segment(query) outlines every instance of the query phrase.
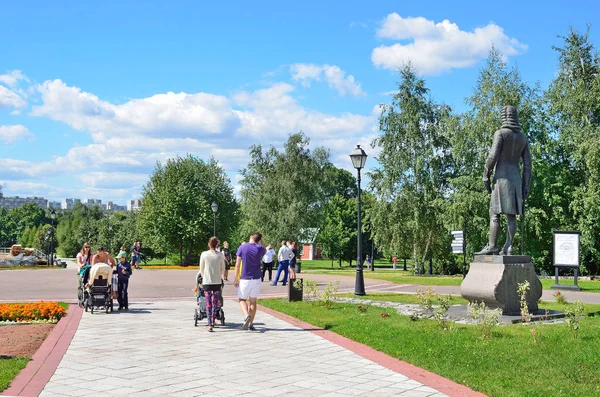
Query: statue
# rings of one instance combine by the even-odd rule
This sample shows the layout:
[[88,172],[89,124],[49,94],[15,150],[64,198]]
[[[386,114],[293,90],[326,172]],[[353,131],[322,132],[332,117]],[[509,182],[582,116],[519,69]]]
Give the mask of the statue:
[[[516,215],[524,215],[524,203],[529,191],[529,186],[531,175],[531,156],[526,137],[521,131],[516,108],[512,106],[504,106],[501,112],[502,128],[495,132],[493,143],[486,161],[483,176],[484,186],[491,195],[489,211],[490,215],[490,225],[489,242],[481,251],[475,254],[488,255],[496,254],[505,255],[513,255],[512,243],[517,228]],[[497,242],[500,229],[500,214],[506,214],[508,226],[506,241],[502,249],[498,249]],[[490,184],[490,176],[494,170],[493,189]],[[519,167],[519,160],[522,160],[522,176]]]

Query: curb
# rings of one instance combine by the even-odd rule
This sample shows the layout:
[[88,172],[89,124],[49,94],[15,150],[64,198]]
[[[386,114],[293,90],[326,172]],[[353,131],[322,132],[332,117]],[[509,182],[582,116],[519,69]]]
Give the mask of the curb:
[[71,304],[66,314],[57,324],[45,340],[24,369],[14,378],[9,387],[0,394],[0,396],[38,396],[42,391],[54,373],[66,352],[77,329],[84,310],[76,305]]
[[487,397],[486,395],[454,382],[441,376],[393,357],[362,344],[337,334],[331,331],[325,330],[288,315],[260,305],[259,304],[257,309],[317,335],[393,371],[408,377],[451,397]]

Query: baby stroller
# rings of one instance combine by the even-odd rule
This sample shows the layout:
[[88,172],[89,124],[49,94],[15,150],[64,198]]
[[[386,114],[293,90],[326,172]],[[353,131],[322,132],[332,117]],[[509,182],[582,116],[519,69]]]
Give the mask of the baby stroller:
[[[202,287],[202,277],[200,273],[198,273],[196,278],[197,304],[195,309],[194,318],[194,326],[198,326],[198,321],[207,318],[206,305],[204,291]],[[223,303],[222,291],[224,284],[222,279],[221,287],[221,291],[218,292],[219,299],[221,304],[221,308],[220,308],[215,319],[220,321],[221,325],[225,325],[225,317],[224,312],[222,307]]]
[[79,278],[78,291],[77,289],[78,303],[79,307],[83,308],[87,299],[88,295],[88,291],[86,290],[85,285],[89,279],[90,270],[92,265],[84,265],[78,274]]
[[113,301],[111,295],[111,285],[108,284],[108,280],[103,278],[101,275],[98,279],[94,280],[89,292],[88,294],[86,290],[87,299],[85,301],[85,311],[87,312],[89,308],[93,315],[95,307],[96,309],[104,308],[106,314],[113,311]]

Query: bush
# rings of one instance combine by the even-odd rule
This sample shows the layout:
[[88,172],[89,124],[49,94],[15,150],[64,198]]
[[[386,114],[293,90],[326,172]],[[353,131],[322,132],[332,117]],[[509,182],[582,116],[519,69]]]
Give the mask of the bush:
[[57,321],[65,315],[66,310],[56,302],[47,302],[41,301],[36,303],[0,303],[0,321],[24,322],[40,320],[53,321]]
[[475,302],[470,304],[469,317],[476,322],[478,330],[481,334],[484,339],[490,339],[492,329],[499,324],[499,318],[502,312],[498,309],[491,310],[486,306],[484,302],[479,303]]

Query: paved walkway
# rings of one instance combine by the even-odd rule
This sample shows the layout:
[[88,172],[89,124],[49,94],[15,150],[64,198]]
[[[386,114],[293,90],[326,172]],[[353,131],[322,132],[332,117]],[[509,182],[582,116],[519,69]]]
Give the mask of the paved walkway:
[[[350,395],[431,397],[481,395],[421,369],[419,375],[425,384],[433,382],[439,386],[437,390],[376,362],[381,353],[374,352],[375,361],[365,358],[365,351],[355,353],[357,343],[351,342],[350,349],[321,336],[262,311],[257,314],[257,332],[239,330],[243,318],[236,302],[227,300],[225,304],[226,326],[209,333],[203,323],[195,328],[193,324],[194,301],[131,302],[129,312],[99,313],[84,313],[78,328],[61,362],[40,395],[45,396],[159,396],[276,396],[280,395],[317,396],[346,396]],[[403,364],[408,374],[418,373],[420,369],[387,357],[397,363]]]

